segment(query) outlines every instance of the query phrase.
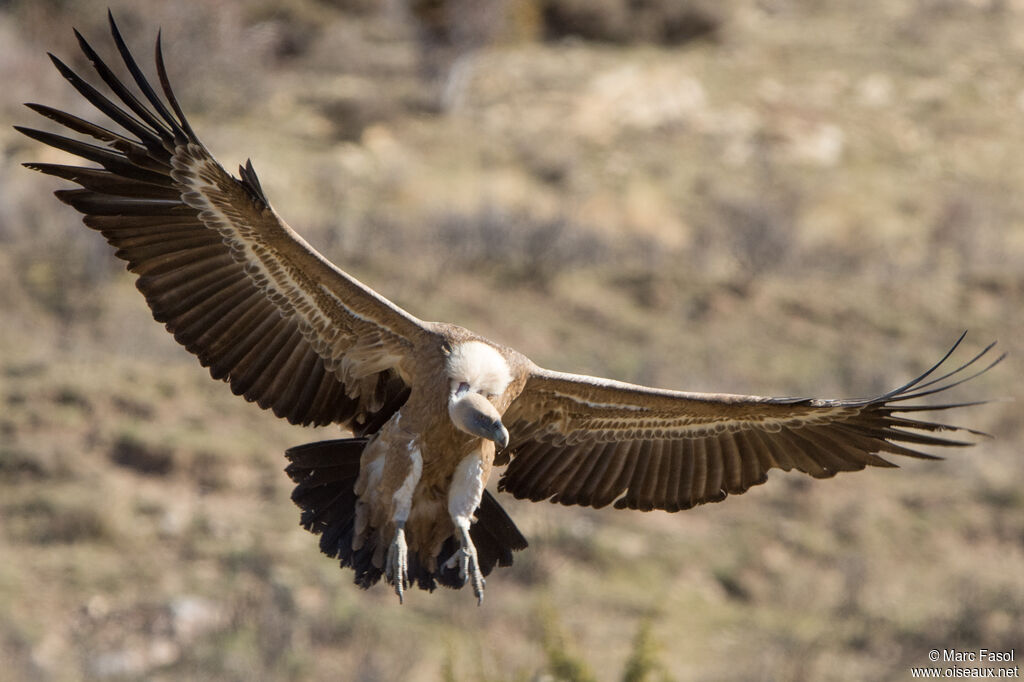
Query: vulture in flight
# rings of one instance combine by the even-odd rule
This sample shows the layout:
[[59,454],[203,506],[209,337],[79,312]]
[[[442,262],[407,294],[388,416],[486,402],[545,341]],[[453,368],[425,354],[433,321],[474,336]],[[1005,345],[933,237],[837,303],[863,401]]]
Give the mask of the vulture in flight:
[[517,351],[452,324],[421,321],[333,265],[291,229],[273,209],[250,162],[234,177],[210,155],[188,122],[170,87],[157,36],[155,58],[161,96],[146,78],[109,15],[112,38],[129,77],[121,79],[76,30],[77,41],[106,88],[92,85],[51,54],[58,72],[109,121],[101,125],[39,103],[26,106],[89,141],[17,126],[26,136],[96,164],[84,166],[27,162],[26,167],[78,184],[55,195],[84,215],[84,225],[100,232],[128,265],[156,320],[234,392],[296,425],[340,425],[351,437],[302,445],[285,452],[303,527],[319,535],[321,551],[354,570],[356,583],[366,589],[384,577],[401,600],[406,589],[470,585],[481,602],[486,577],[496,565],[507,566],[528,543],[486,487],[494,467],[505,467],[496,488],[517,498],[596,507],[677,511],[724,498],[765,482],[768,469],[797,470],[820,479],[871,466],[893,466],[882,454],[933,459],[919,447],[970,445],[937,432],[981,433],[919,418],[917,412],[955,408],[977,403],[918,404],[916,399],[942,392],[979,374],[991,345],[952,370],[942,368],[960,341],[931,369],[897,389],[871,399],[833,400],[677,392],[543,369]]

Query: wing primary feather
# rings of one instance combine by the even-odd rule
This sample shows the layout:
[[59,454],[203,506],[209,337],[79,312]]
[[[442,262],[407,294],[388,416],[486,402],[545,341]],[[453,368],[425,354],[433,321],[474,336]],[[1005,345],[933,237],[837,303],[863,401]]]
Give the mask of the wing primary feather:
[[81,212],[93,215],[171,215],[187,213],[191,210],[182,205],[180,201],[169,199],[161,199],[122,197],[105,194],[86,189],[58,190],[53,193],[62,201],[72,206]]
[[138,136],[140,140],[159,140],[154,135],[154,131],[150,130],[133,118],[126,112],[84,80],[58,58],[50,53],[50,58],[59,72],[76,90],[99,110],[125,129]]
[[200,141],[189,124],[172,90],[165,66],[162,52],[161,41],[161,33],[158,31],[155,47],[155,58],[159,80],[163,91],[168,101],[178,118],[178,121],[191,141],[197,143]]
[[967,334],[967,330],[964,330],[949,350],[943,355],[941,359],[922,374],[903,385],[880,397],[883,399],[887,399],[893,396],[899,395],[912,388],[928,377],[938,369],[955,351],[963,341]]
[[807,453],[801,445],[798,439],[794,437],[792,429],[786,429],[778,433],[779,442],[780,446],[785,446],[785,450],[792,460],[795,468],[816,478],[825,478],[829,476],[827,469]]
[[89,136],[104,142],[131,145],[137,143],[129,138],[103,127],[70,114],[45,105],[34,103],[24,103],[27,108],[75,132]]
[[162,118],[171,126],[177,144],[181,144],[187,141],[185,131],[166,108],[148,82],[126,44],[115,22],[112,12],[108,9],[108,21],[114,41],[123,61],[140,90]]
[[977,401],[970,401],[958,403],[954,403],[931,405],[900,405],[887,408],[892,413],[941,411],[966,407],[970,407],[982,405],[993,402],[989,400],[981,400]]
[[885,442],[884,437],[874,434],[871,428],[863,425],[843,423],[842,422],[831,425],[831,427],[837,434],[841,434],[844,439],[854,444],[863,451],[870,452],[876,452],[880,451],[881,447]]
[[975,378],[985,373],[997,365],[1005,359],[1006,355],[1004,352],[991,363],[975,373],[959,379],[955,382],[928,389],[900,395],[889,399],[884,402],[891,402],[891,403],[914,399],[943,392],[951,389]]
[[219,238],[208,230],[198,229],[178,230],[158,231],[146,230],[133,233],[118,235],[114,240],[125,254],[125,260],[132,254],[141,254],[144,258],[150,254],[159,255],[162,249],[189,248],[203,244],[211,244]]
[[[140,102],[115,75],[109,67],[92,48],[79,31],[75,28],[74,33],[81,49],[101,78],[127,107],[162,136],[173,137],[173,132]],[[115,33],[115,42],[118,37]]]
[[[942,382],[969,368],[976,362],[987,354],[998,343],[994,340],[969,360],[943,375],[932,379],[924,383],[917,384],[912,388],[917,391]],[[996,362],[1000,361],[1003,357],[999,357]]]
[[887,452],[901,455],[917,459],[938,460],[944,459],[943,457],[922,452],[911,448],[905,447],[893,441],[885,440],[878,450],[881,452]]
[[126,197],[142,197],[156,199],[180,199],[180,194],[175,190],[165,185],[132,178],[127,178],[120,174],[100,169],[57,164],[28,162],[22,165],[28,168],[42,173],[74,182],[87,189],[97,192]]
[[895,416],[890,416],[886,417],[886,421],[893,426],[930,431],[957,431],[985,438],[994,438],[991,434],[978,430],[966,427]]
[[852,440],[840,437],[840,431],[830,427],[817,427],[815,432],[819,439],[826,441],[836,450],[844,453],[844,458],[856,462],[876,466],[891,467],[896,466],[876,455],[877,448],[864,448],[859,446]]
[[99,216],[85,215],[82,220],[88,227],[103,232],[117,235],[124,234],[140,234],[154,229],[169,230],[182,230],[207,229],[197,220],[195,215],[185,214],[171,217],[165,216]]
[[836,451],[832,446],[831,442],[822,440],[813,428],[792,429],[791,436],[799,445],[809,457],[833,474],[842,471],[854,470],[863,468],[864,464],[859,464],[857,460],[852,461]]
[[13,126],[17,130],[27,136],[43,143],[100,164],[108,170],[131,177],[158,183],[167,183],[166,179],[157,173],[137,166],[125,158],[105,148],[63,136],[57,134],[21,126]]
[[150,273],[162,270],[169,270],[191,261],[218,255],[220,250],[218,244],[213,244],[205,237],[162,241],[119,249],[115,254],[118,258],[128,261],[130,270],[139,273]]
[[892,426],[888,426],[877,430],[884,435],[888,440],[894,440],[922,445],[930,445],[946,447],[968,447],[973,445],[973,443],[908,431]]

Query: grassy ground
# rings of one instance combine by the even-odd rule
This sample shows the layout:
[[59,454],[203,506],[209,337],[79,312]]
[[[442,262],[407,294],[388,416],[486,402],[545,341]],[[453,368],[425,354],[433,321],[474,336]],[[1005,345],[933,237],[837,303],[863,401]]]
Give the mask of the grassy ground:
[[[415,15],[363,1],[278,3],[110,3],[141,59],[160,25],[170,71],[195,128],[226,166],[251,157],[278,212],[333,260],[421,318],[455,321],[524,351],[542,365],[681,389],[857,397],[890,388],[936,360],[964,327],[974,348],[996,337],[1012,356],[993,373],[958,390],[965,399],[1017,396],[1018,359],[1024,354],[1024,171],[1015,150],[1024,148],[1023,11],[1010,2],[728,2],[712,37],[678,45],[575,39],[543,41],[547,3],[504,1],[505,20],[457,14],[453,34],[488,37],[427,46]],[[338,433],[298,430],[229,395],[154,322],[109,248],[48,194],[56,185],[19,167],[22,161],[60,159],[6,128],[0,131],[0,520],[0,650],[5,679],[714,680],[904,680],[932,649],[1024,649],[1024,436],[1019,403],[1001,402],[963,411],[956,419],[996,437],[941,461],[816,481],[779,473],[747,495],[678,515],[583,510],[502,500],[532,544],[513,567],[492,575],[482,610],[463,592],[416,593],[401,607],[383,586],[363,593],[299,530],[281,454],[286,447]],[[44,58],[47,49],[75,61],[71,24],[105,47],[102,2],[14,2],[0,7],[0,118],[36,125],[22,101],[40,101],[89,114]],[[588,27],[614,21],[620,5],[596,2]]]

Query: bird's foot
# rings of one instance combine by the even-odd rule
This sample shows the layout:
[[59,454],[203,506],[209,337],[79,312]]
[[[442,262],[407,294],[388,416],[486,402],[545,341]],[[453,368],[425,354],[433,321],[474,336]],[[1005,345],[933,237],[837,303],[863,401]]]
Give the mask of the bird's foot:
[[472,584],[474,594],[478,601],[478,605],[482,605],[484,594],[485,580],[479,566],[477,551],[471,539],[467,528],[459,527],[460,550],[447,561],[448,567],[453,568],[458,563],[460,576],[464,585],[468,582]]
[[404,604],[404,591],[409,587],[408,576],[408,550],[403,526],[399,525],[396,531],[394,539],[388,550],[385,572],[387,581],[393,585],[400,602]]

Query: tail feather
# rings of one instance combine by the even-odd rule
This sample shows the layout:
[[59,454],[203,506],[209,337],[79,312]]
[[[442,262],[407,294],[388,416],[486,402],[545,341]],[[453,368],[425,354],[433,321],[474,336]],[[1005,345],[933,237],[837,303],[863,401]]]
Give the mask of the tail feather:
[[[360,457],[369,438],[349,438],[310,443],[289,449],[285,453],[290,463],[285,470],[296,486],[291,498],[302,511],[300,521],[303,528],[320,536],[320,549],[324,554],[340,560],[341,566],[354,568],[356,583],[366,589],[381,580],[383,571],[373,563],[374,544],[368,543],[356,551],[352,549],[357,498],[353,489],[359,474]],[[481,572],[486,576],[497,566],[510,566],[513,562],[513,551],[525,549],[527,542],[507,514],[486,489],[476,514],[478,521],[471,526],[470,534],[477,551]],[[457,589],[463,585],[457,566],[448,568],[447,563],[459,548],[455,537],[450,537],[443,545],[437,561],[437,572],[430,572],[411,552],[408,569],[410,583],[432,592],[439,584]]]

